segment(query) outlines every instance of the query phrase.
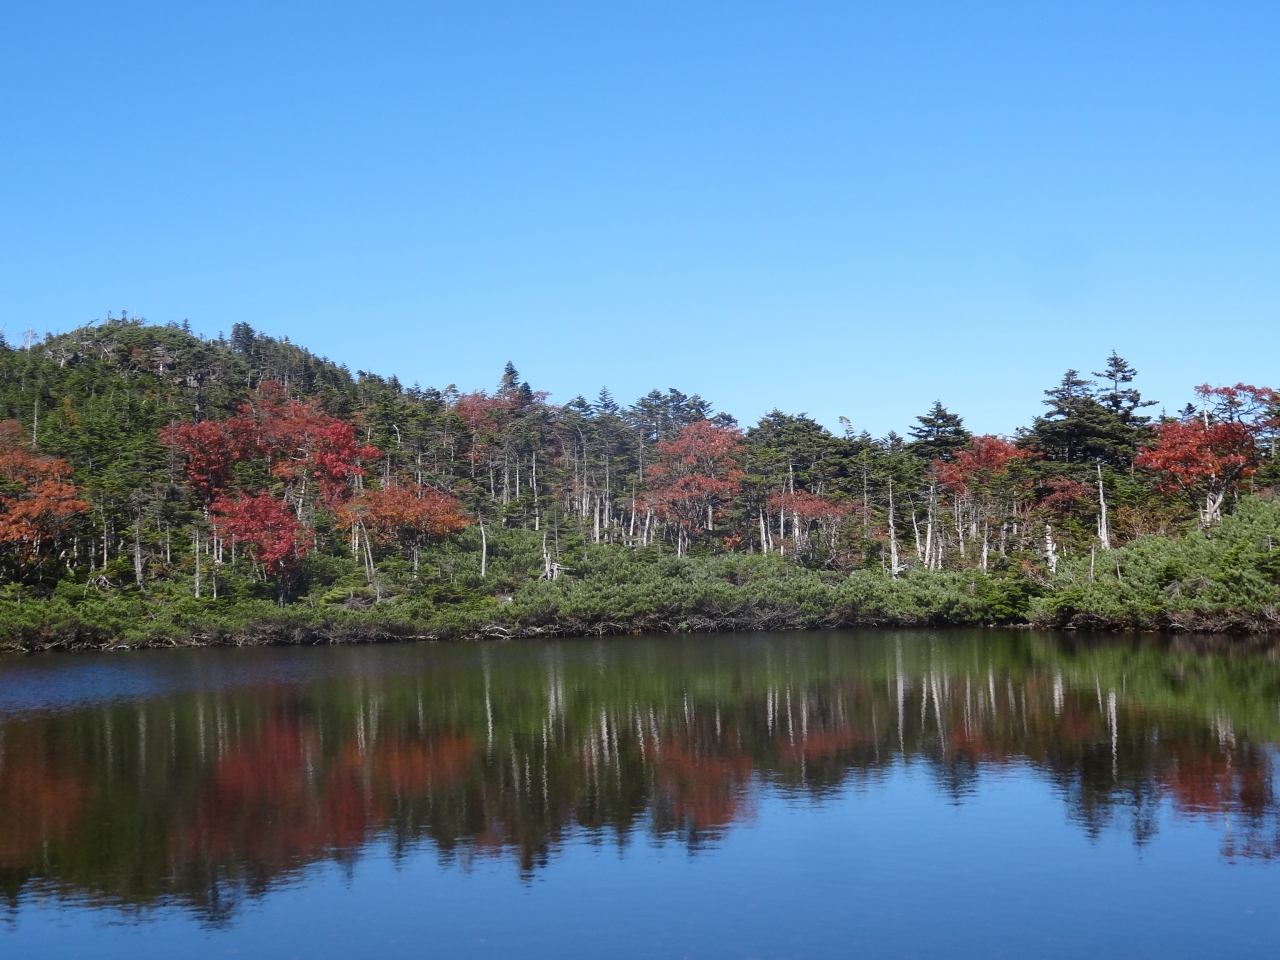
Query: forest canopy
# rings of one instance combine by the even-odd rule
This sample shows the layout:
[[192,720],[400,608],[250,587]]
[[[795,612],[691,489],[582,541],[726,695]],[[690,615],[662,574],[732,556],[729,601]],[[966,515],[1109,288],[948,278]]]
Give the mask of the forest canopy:
[[[960,601],[949,590],[1002,597],[965,615],[974,622],[1042,618],[1074,586],[1112,576],[1114,595],[1125,583],[1119,557],[1151,538],[1171,545],[1211,540],[1247,500],[1269,505],[1277,478],[1280,396],[1271,388],[1245,384],[1196,386],[1178,416],[1156,415],[1129,361],[1112,352],[1091,376],[1069,369],[1014,436],[974,435],[940,399],[924,402],[916,421],[879,439],[845,421],[838,435],[806,416],[775,410],[746,428],[701,396],[667,387],[624,405],[605,389],[555,405],[507,363],[490,391],[425,388],[342,366],[238,322],[228,338],[203,339],[183,326],[124,318],[0,349],[0,603],[58,604],[65,623],[79,623],[110,602],[186,611],[156,630],[182,635],[190,623],[256,604],[306,612],[312,623],[356,611],[396,609],[402,622],[456,614],[458,624],[511,622],[507,606],[539,595],[556,613],[520,614],[548,625],[603,578],[636,587],[658,561],[700,564],[723,580],[757,583],[733,602],[765,610],[758,583],[809,577],[825,591],[851,580],[890,592],[927,577],[951,599],[925,602],[906,619],[945,619]],[[579,626],[625,628],[655,615],[674,628],[690,620],[653,597],[617,597],[618,610],[597,604]],[[1141,610],[1101,618],[1110,624],[1166,623],[1177,597],[1204,591],[1173,570]],[[1258,560],[1262,592],[1239,604],[1265,623],[1278,566]],[[31,609],[22,636],[47,636],[54,618]],[[1271,556],[1270,520],[1254,511],[1262,553]],[[103,627],[92,636],[109,640],[123,629]],[[787,600],[796,623],[804,602]]]

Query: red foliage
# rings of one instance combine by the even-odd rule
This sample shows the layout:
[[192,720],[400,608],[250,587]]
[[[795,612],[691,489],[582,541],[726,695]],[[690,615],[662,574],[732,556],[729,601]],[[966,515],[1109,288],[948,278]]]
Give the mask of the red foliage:
[[1055,477],[1044,481],[1045,493],[1041,496],[1040,504],[1059,513],[1065,517],[1072,516],[1082,499],[1093,497],[1093,487],[1065,477]]
[[484,390],[459,395],[453,406],[453,410],[466,424],[473,435],[478,434],[484,428],[496,429],[500,424],[504,414],[515,406],[510,398],[499,396],[489,396]]
[[1206,385],[1196,388],[1203,405],[1201,414],[1181,421],[1155,425],[1156,444],[1136,459],[1136,466],[1155,472],[1164,492],[1184,494],[1200,513],[1202,524],[1219,518],[1222,501],[1256,470],[1259,453],[1255,439],[1267,425],[1266,404],[1275,402],[1275,391],[1241,384],[1231,387],[1211,388]]
[[933,465],[941,484],[953,493],[965,495],[974,487],[984,487],[1006,475],[1010,463],[1034,455],[1029,451],[1019,449],[1007,440],[993,436],[975,436],[968,447],[956,453],[954,459],[949,461],[935,460]]
[[90,509],[90,504],[78,498],[78,489],[66,480],[71,471],[66,461],[36,454],[28,444],[22,427],[15,421],[0,422],[0,543],[14,543],[21,555],[28,560],[38,555],[43,545],[57,537],[75,516]]
[[685,426],[674,439],[662,441],[657,446],[659,460],[648,472],[651,499],[658,515],[679,528],[682,545],[708,528],[719,504],[737,495],[743,473],[736,460],[744,449],[741,430],[719,426],[708,421],[700,421]]
[[259,457],[265,457],[272,475],[295,489],[292,494],[300,501],[305,495],[305,482],[314,479],[322,502],[332,510],[349,499],[354,490],[354,480],[366,473],[360,463],[380,456],[378,448],[358,443],[352,424],[323,413],[312,404],[291,400],[278,382],[263,381],[253,401],[241,406],[238,414],[226,420],[169,426],[162,431],[162,440],[180,446],[186,455],[185,473],[207,504],[232,482],[235,464]]
[[208,505],[232,479],[235,465],[243,456],[241,446],[222,423],[207,420],[199,423],[171,424],[161,430],[161,439],[167,445],[178,446],[186,456],[184,471],[190,483]]
[[778,492],[773,494],[768,503],[771,512],[777,513],[783,510],[806,525],[815,522],[826,524],[838,523],[852,512],[852,508],[849,504],[836,502],[803,490],[792,492]]
[[349,499],[353,492],[352,479],[366,474],[360,462],[380,456],[378,448],[368,445],[362,445],[356,440],[352,424],[326,417],[330,421],[316,429],[314,441],[310,449],[310,469],[319,486],[322,500],[330,508]]
[[379,542],[415,543],[425,539],[444,537],[465,527],[470,521],[463,516],[461,502],[432,488],[416,485],[365,491],[358,503],[352,505],[351,513],[358,514]]
[[1175,489],[1245,477],[1252,473],[1253,437],[1245,425],[1238,422],[1220,422],[1205,426],[1199,418],[1186,421],[1160,424],[1155,427],[1157,443],[1138,457],[1137,465],[1163,474],[1169,489]]
[[278,580],[288,575],[309,551],[310,541],[304,528],[293,512],[284,502],[265,493],[257,496],[240,496],[234,499],[220,498],[213,503],[214,523],[222,536],[233,537],[249,549],[253,557],[264,569],[269,577]]
[[1194,390],[1200,398],[1202,407],[1202,419],[1244,423],[1255,434],[1265,425],[1273,413],[1275,404],[1280,401],[1280,393],[1270,388],[1238,383],[1234,386],[1214,387],[1204,383]]

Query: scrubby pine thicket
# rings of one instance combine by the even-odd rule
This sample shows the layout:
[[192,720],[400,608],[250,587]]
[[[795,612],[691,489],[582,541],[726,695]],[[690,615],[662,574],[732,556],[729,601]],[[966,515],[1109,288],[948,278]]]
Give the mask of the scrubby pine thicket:
[[837,436],[807,417],[774,411],[746,429],[696,394],[656,390],[624,407],[605,391],[556,406],[507,366],[493,392],[427,389],[340,366],[239,323],[215,341],[127,317],[0,348],[0,634],[8,645],[160,639],[336,636],[344,631],[416,636],[929,622],[1033,622],[1086,625],[1269,628],[1280,600],[1280,509],[1273,503],[1280,394],[1251,385],[1197,387],[1177,415],[1164,414],[1134,386],[1135,370],[1114,352],[1091,377],[1070,369],[1046,394],[1045,409],[1013,437],[971,436],[960,417],[936,401],[905,433],[875,438],[847,423]]

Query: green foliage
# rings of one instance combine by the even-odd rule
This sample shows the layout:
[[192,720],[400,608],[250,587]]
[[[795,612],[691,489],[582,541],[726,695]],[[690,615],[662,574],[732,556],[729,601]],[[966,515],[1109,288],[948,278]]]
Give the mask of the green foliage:
[[[237,322],[228,338],[204,341],[178,325],[150,326],[134,318],[103,322],[18,350],[0,342],[0,415],[35,436],[40,453],[66,459],[88,510],[54,546],[49,576],[0,585],[0,642],[10,647],[262,639],[346,639],[355,635],[442,636],[890,624],[1047,623],[1078,626],[1267,629],[1276,616],[1280,539],[1265,479],[1275,477],[1273,428],[1254,489],[1220,528],[1190,533],[1195,517],[1154,490],[1151,478],[1133,467],[1133,452],[1148,434],[1132,367],[1113,353],[1095,385],[1072,371],[1047,394],[1050,410],[1018,440],[1029,455],[966,473],[971,440],[961,418],[936,402],[904,438],[831,433],[809,417],[773,411],[745,432],[741,492],[710,515],[683,558],[674,557],[674,524],[654,512],[651,496],[660,445],[699,421],[734,422],[697,394],[657,390],[624,407],[607,391],[554,408],[508,364],[493,394],[427,389],[337,365]],[[254,391],[269,378],[288,394],[350,422],[358,439],[381,450],[358,483],[370,489],[419,484],[458,498],[476,524],[425,544],[352,533],[351,521],[300,497],[293,502],[311,549],[293,577],[287,607],[242,544],[217,542],[204,503],[187,484],[185,451],[161,438],[170,424],[225,419],[260,398]],[[258,456],[236,464],[238,485],[279,495],[284,485],[273,463]],[[799,494],[836,506],[835,520],[795,519]],[[1113,551],[1098,550],[1099,465],[1110,517]],[[1051,524],[1057,573],[1044,551]],[[896,545],[901,576],[887,570]]]
[[1054,583],[1055,589],[1033,603],[1032,616],[1038,622],[1057,625],[1095,623],[1140,628],[1171,627],[1186,629],[1231,625],[1280,628],[1280,502],[1255,497],[1243,499],[1237,512],[1209,531],[1189,533],[1182,537],[1144,537],[1117,550],[1079,557],[1064,565]]

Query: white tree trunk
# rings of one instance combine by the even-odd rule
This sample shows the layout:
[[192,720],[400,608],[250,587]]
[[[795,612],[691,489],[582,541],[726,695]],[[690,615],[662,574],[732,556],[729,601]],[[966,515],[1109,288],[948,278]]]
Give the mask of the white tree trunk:
[[1111,549],[1109,534],[1108,521],[1108,510],[1105,497],[1101,467],[1101,463],[1097,464],[1098,488],[1100,511],[1098,523],[1098,537],[1103,550]]

